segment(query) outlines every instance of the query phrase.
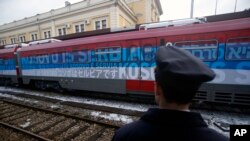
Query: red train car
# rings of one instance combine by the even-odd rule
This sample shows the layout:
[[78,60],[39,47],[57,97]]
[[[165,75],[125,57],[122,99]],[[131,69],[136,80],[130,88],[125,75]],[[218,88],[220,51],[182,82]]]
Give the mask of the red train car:
[[9,84],[16,84],[18,83],[19,73],[19,67],[17,58],[17,54],[16,54],[18,47],[18,45],[15,45],[10,48],[0,49],[0,84],[8,85]]
[[35,84],[35,86],[42,88],[50,87],[82,90],[123,94],[153,94],[154,90],[154,76],[153,71],[155,66],[154,55],[159,46],[163,46],[167,43],[173,44],[176,47],[183,48],[199,58],[216,72],[216,77],[213,81],[205,84],[201,87],[196,98],[200,100],[227,103],[242,104],[249,105],[250,99],[250,18],[242,18],[242,19],[196,24],[158,28],[145,30],[94,36],[47,44],[24,47],[18,52],[20,54],[19,61],[20,59],[21,76],[24,84]]

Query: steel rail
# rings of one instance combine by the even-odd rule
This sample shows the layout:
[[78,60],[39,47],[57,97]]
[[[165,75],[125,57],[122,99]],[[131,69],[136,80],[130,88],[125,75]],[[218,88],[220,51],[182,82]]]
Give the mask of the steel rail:
[[84,121],[91,123],[93,123],[105,126],[106,127],[113,128],[117,129],[121,127],[122,126],[116,125],[115,125],[103,122],[90,119],[86,118],[73,115],[68,114],[55,111],[47,109],[39,108],[40,107],[35,107],[27,105],[26,105],[19,103],[4,99],[1,99],[1,101],[5,101],[4,102],[16,105],[23,107],[24,107],[32,109],[41,111],[46,112],[47,112],[58,115],[68,117],[66,118],[71,118]]
[[25,133],[27,135],[39,140],[40,141],[53,141],[49,139],[48,139],[33,133],[22,129],[14,126],[0,121],[0,125],[11,129],[19,132]]

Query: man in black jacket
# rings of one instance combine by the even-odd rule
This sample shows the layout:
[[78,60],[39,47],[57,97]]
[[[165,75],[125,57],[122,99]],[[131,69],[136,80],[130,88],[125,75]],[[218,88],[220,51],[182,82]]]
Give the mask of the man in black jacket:
[[228,141],[229,139],[208,127],[199,113],[190,112],[189,109],[190,103],[195,95],[195,93],[203,82],[211,81],[215,76],[214,72],[200,60],[185,50],[170,46],[165,47],[160,47],[156,53],[156,64],[157,66],[155,70],[155,98],[156,102],[159,106],[159,108],[152,108],[147,111],[145,115],[142,116],[140,120],[126,125],[119,129],[115,134],[112,141],[165,141],[169,140],[180,141]]

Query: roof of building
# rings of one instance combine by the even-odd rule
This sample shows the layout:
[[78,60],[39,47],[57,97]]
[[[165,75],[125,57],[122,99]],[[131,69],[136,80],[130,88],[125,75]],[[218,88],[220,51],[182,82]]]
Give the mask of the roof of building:
[[245,18],[250,17],[250,9],[247,10],[233,13],[230,13],[222,14],[218,15],[206,16],[207,21],[210,22],[222,21],[236,19]]
[[54,48],[61,47],[73,46],[75,45],[84,44],[99,43],[113,41],[126,40],[144,38],[148,38],[160,36],[182,35],[187,34],[194,34],[208,32],[214,32],[231,30],[246,29],[250,29],[250,18],[244,18],[242,19],[230,20],[226,21],[214,22],[202,24],[198,24],[183,26],[170,27],[154,29],[150,30],[119,33],[106,35],[102,35],[89,37],[74,39],[61,42],[58,42],[47,45],[38,45],[34,48],[32,47],[28,47],[22,48],[21,52],[22,51],[29,51],[34,50]]

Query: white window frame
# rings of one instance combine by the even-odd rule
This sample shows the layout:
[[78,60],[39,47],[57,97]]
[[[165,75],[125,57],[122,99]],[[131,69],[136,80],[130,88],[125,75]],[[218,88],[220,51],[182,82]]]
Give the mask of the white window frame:
[[44,39],[50,39],[51,37],[51,30],[47,30],[43,32]]
[[38,33],[36,32],[32,33],[31,34],[31,41],[35,41],[38,40]]
[[[65,27],[61,27],[57,28],[57,34],[58,36],[62,36],[67,34],[67,28]],[[61,30],[61,35],[59,31],[59,30]],[[65,28],[65,32],[63,31]]]
[[[107,18],[102,18],[94,20],[94,30],[99,30],[108,28],[108,22]],[[100,29],[97,29],[96,24],[96,22],[100,22]],[[104,19],[106,22],[106,26],[107,27],[103,28],[103,23]]]
[[[86,28],[86,24],[82,22],[80,23],[78,23],[74,25],[74,29],[75,33],[78,33],[83,32],[87,30],[85,30]],[[79,30],[78,32],[76,30],[76,26],[78,26]],[[83,25],[84,29],[82,31],[81,25]]]
[[22,42],[26,42],[26,38],[25,35],[19,35],[19,42],[24,43]]
[[17,38],[15,37],[11,37],[10,40],[11,40],[11,44],[16,44],[17,42]]
[[1,45],[6,45],[6,40],[4,39],[1,40]]

